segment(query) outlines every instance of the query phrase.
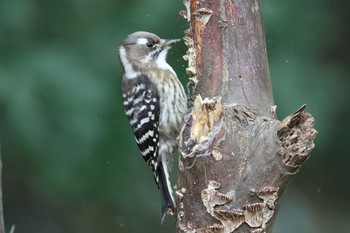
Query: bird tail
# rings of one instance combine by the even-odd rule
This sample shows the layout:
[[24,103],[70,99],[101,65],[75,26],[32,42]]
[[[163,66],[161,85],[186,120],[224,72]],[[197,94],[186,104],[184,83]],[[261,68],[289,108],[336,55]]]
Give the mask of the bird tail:
[[175,204],[172,191],[171,185],[170,183],[168,170],[165,164],[163,164],[160,160],[159,165],[157,171],[158,169],[158,175],[159,179],[158,186],[160,190],[161,194],[162,203],[161,218],[161,223],[162,223],[166,215],[166,214],[173,215],[175,212]]

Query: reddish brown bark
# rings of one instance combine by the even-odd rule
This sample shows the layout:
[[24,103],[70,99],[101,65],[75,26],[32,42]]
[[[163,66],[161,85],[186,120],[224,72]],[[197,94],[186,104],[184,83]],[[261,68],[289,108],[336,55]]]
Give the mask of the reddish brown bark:
[[273,102],[264,37],[260,1],[256,0],[246,0],[196,1],[185,1],[187,12],[183,14],[190,24],[190,29],[186,31],[184,40],[189,48],[185,58],[189,61],[188,74],[195,85],[193,110],[188,117],[180,135],[179,178],[176,191],[177,213],[177,232],[270,232],[279,208],[281,197],[287,186],[289,181],[308,157],[314,145],[313,140],[317,133],[313,126],[314,121],[311,115],[304,112],[304,107],[281,122],[275,119],[275,107]]

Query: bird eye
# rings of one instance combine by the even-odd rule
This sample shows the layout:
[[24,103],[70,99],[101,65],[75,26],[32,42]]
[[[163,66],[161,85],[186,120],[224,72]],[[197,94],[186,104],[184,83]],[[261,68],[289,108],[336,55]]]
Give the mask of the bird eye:
[[154,45],[155,44],[151,42],[147,42],[146,45],[148,48],[152,48]]

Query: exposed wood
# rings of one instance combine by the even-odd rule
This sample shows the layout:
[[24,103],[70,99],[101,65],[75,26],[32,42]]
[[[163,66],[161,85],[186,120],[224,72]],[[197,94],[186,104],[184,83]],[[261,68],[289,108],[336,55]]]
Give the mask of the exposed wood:
[[193,109],[188,117],[180,135],[179,178],[176,191],[177,215],[177,232],[271,232],[272,227],[280,205],[281,198],[291,178],[309,156],[314,146],[313,141],[317,134],[313,126],[314,120],[310,114],[304,112],[305,106],[280,122],[276,119],[269,74],[261,12],[261,3],[257,0],[246,0],[196,1],[184,1],[187,11],[180,13],[189,21],[190,29],[185,32],[185,41],[188,47],[188,51],[185,57],[190,64],[186,71],[195,85]]

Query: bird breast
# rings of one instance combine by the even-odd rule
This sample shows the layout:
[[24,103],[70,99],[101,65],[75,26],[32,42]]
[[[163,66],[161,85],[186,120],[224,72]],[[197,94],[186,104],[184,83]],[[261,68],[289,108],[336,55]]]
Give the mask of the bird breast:
[[151,73],[152,80],[156,85],[159,93],[160,99],[160,110],[159,129],[159,133],[165,137],[172,139],[177,139],[181,126],[183,122],[183,117],[187,110],[187,101],[185,92],[182,85],[176,76],[172,71],[168,70],[158,70],[152,74]]

